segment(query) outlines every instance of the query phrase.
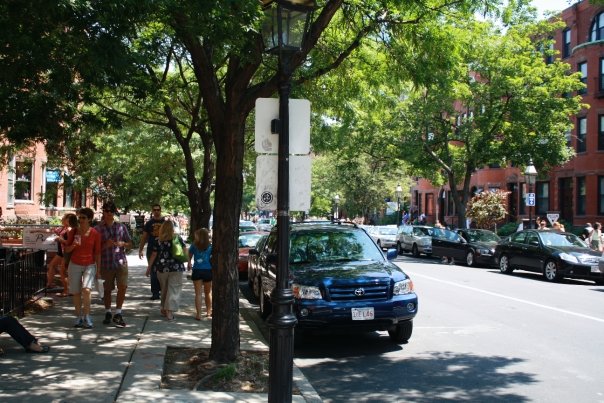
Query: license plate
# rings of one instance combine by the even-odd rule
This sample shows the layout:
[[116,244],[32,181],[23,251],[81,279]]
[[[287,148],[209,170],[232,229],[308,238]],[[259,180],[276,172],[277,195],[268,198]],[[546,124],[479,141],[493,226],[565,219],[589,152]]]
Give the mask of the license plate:
[[352,320],[373,320],[374,318],[374,308],[372,307],[369,307],[365,308],[351,308],[352,316]]
[[591,272],[594,273],[600,273],[600,271],[599,266],[591,266]]

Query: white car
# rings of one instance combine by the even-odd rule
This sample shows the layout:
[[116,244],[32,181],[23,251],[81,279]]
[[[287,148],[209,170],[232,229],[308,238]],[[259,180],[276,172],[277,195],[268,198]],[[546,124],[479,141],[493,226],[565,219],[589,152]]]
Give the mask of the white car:
[[257,221],[256,225],[259,231],[268,231],[270,232],[273,226],[272,221],[272,219],[268,218],[262,218]]
[[387,226],[378,226],[370,227],[367,232],[380,248],[385,249],[391,248],[395,248],[397,244],[397,227],[393,225],[389,225]]

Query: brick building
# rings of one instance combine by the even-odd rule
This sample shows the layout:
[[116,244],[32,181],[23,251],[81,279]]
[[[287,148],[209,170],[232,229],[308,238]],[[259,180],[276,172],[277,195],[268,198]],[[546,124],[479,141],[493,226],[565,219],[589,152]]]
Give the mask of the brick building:
[[46,150],[43,144],[38,143],[30,149],[19,152],[10,159],[8,165],[0,169],[0,205],[3,213],[2,218],[9,222],[18,218],[35,220],[52,216],[62,216],[65,212],[73,211],[77,208],[87,206],[97,210],[97,199],[89,192],[76,191],[71,185],[73,179],[65,168],[48,166]]
[[[583,102],[591,106],[573,117],[574,127],[568,135],[569,145],[575,149],[576,155],[571,161],[554,169],[547,177],[539,175],[534,190],[536,194],[536,204],[533,215],[542,216],[548,213],[559,213],[560,219],[577,226],[596,221],[604,222],[604,6],[595,6],[584,0],[562,11],[560,16],[566,26],[555,33],[555,47],[560,57],[570,65],[571,69],[582,73],[587,87],[583,92]],[[528,217],[528,209],[525,205],[524,196],[528,191],[522,172],[516,168],[492,166],[479,170],[472,176],[471,189],[476,192],[491,189],[498,189],[510,191],[508,202],[509,221],[518,221]],[[425,213],[430,224],[438,218],[443,223],[458,225],[448,185],[436,189],[429,181],[419,178],[412,190],[412,205],[415,210]]]

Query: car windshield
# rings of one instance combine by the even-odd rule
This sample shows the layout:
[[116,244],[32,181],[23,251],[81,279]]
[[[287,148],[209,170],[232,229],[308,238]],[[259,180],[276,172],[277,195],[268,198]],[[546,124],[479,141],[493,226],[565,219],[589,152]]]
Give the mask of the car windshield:
[[245,235],[240,235],[238,239],[238,247],[241,248],[245,247],[250,248],[251,248],[255,247],[258,241],[263,235],[264,234],[243,234]]
[[314,263],[340,261],[383,261],[384,257],[382,253],[376,246],[371,239],[363,230],[337,231],[318,231],[302,231],[291,234],[290,247],[290,263]]
[[490,231],[468,231],[467,233],[469,238],[469,242],[496,242],[500,241],[500,237],[498,236],[494,233]]
[[384,235],[396,235],[397,233],[397,228],[395,227],[380,227],[379,230],[379,234]]
[[583,247],[588,248],[587,244],[586,244],[579,238],[575,235],[570,233],[559,233],[552,231],[548,232],[544,231],[539,233],[542,243],[547,246],[564,247]]

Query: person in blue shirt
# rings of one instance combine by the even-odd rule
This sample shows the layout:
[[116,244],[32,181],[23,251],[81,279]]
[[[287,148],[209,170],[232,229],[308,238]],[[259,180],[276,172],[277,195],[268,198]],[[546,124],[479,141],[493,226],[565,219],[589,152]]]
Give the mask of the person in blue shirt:
[[210,259],[211,259],[212,249],[208,230],[204,228],[200,228],[194,232],[194,240],[189,249],[189,255],[188,270],[191,270],[191,258],[193,258],[192,273],[191,278],[193,282],[195,291],[195,296],[196,320],[201,320],[201,309],[202,285],[205,296],[206,312],[206,317],[210,318],[212,315],[212,269]]

